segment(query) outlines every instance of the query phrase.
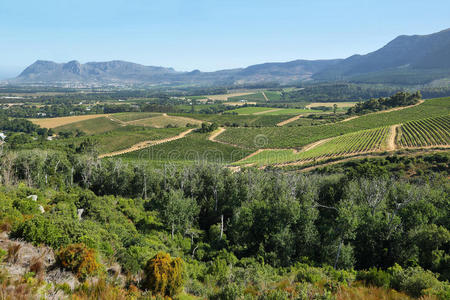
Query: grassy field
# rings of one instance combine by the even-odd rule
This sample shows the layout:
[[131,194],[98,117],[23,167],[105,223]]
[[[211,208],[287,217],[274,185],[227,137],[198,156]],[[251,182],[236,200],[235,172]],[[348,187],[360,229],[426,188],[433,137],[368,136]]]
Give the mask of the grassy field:
[[33,123],[45,128],[54,128],[86,120],[93,119],[106,116],[107,115],[99,114],[94,114],[92,115],[70,116],[66,117],[50,118],[28,119]]
[[188,163],[205,161],[219,163],[230,163],[246,156],[252,152],[252,150],[246,150],[234,147],[234,146],[213,142],[208,140],[210,133],[192,133],[183,138],[169,142],[153,146],[137,151],[121,155],[118,157],[128,160],[140,161],[159,165],[167,163]]
[[128,122],[142,119],[149,118],[162,115],[161,113],[147,112],[127,112],[123,113],[118,113],[111,115],[115,118],[119,120],[124,122]]
[[188,124],[198,125],[202,123],[202,121],[195,119],[187,117],[173,116],[162,115],[156,116],[150,118],[133,121],[128,124],[139,126],[143,126],[157,128],[163,128],[169,125],[180,127],[184,127]]
[[98,117],[94,119],[90,119],[73,123],[72,123],[54,128],[55,132],[66,131],[72,131],[77,129],[84,132],[89,135],[98,134],[106,132],[111,131],[122,126],[117,122],[113,121],[106,117]]
[[[256,128],[230,128],[222,134],[217,137],[218,140],[229,143],[251,148],[256,146],[260,148],[299,148],[310,143],[323,139],[333,137],[352,132],[407,122],[413,120],[420,120],[428,117],[445,116],[450,113],[450,98],[442,98],[436,99],[426,100],[423,104],[413,107],[390,112],[365,115],[349,121],[331,124],[315,126]],[[265,143],[254,143],[257,140],[265,139]]]
[[348,134],[330,139],[315,147],[305,151],[297,152],[293,150],[264,150],[257,154],[249,158],[238,163],[239,164],[254,164],[258,165],[273,164],[300,161],[307,161],[324,159],[328,158],[346,156],[361,153],[378,151],[386,148],[386,144],[389,131],[389,126],[376,129],[366,130]]

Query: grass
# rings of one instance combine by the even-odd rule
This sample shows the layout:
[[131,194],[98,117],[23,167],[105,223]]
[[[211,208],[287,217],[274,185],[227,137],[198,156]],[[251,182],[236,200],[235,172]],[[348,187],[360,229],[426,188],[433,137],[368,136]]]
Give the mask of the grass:
[[134,121],[137,120],[159,116],[161,115],[161,113],[147,112],[127,112],[125,113],[118,113],[111,115],[115,118],[124,122]]
[[186,127],[187,124],[193,124],[198,125],[202,123],[202,121],[191,118],[176,116],[171,116],[161,115],[159,116],[153,117],[145,119],[137,120],[130,123],[130,124],[138,126],[142,126],[158,128],[163,128],[169,125],[180,127]]
[[208,140],[210,133],[191,133],[185,137],[177,140],[153,146],[137,151],[124,154],[118,157],[127,160],[138,160],[142,162],[149,162],[153,164],[160,165],[168,163],[187,163],[200,162],[204,161],[218,163],[230,163],[246,156],[252,152],[252,150],[241,149],[233,146],[214,142]]
[[[323,139],[357,131],[402,123],[413,120],[417,120],[429,117],[444,116],[450,114],[450,97],[436,99],[426,100],[423,104],[413,107],[390,112],[365,115],[355,119],[345,122],[314,126],[279,127],[263,128],[230,128],[216,138],[221,141],[250,148],[257,146],[260,148],[299,148],[310,143]],[[255,140],[265,138],[265,143],[258,143],[255,146]]]
[[307,161],[323,159],[334,157],[346,156],[359,153],[379,151],[385,148],[389,130],[389,127],[381,127],[383,128],[362,131],[348,134],[333,138],[309,150],[298,152],[293,151],[295,150],[265,150],[239,163],[240,164],[255,164],[259,165],[264,164],[272,164],[299,161]]
[[89,135],[98,134],[106,132],[111,131],[122,126],[118,123],[113,121],[106,117],[97,117],[99,118],[85,120],[61,126],[54,128],[55,132],[64,131],[73,131],[77,129],[82,131]]

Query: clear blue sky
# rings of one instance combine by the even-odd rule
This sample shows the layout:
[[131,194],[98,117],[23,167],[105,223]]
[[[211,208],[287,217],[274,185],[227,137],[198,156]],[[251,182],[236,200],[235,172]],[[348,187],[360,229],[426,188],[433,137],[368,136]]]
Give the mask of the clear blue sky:
[[39,59],[63,62],[75,59],[82,62],[120,59],[150,65],[170,66],[178,70],[189,70],[198,69],[205,71],[245,66],[270,61],[285,61],[300,59],[344,58],[356,53],[363,54],[375,50],[397,36],[403,34],[428,34],[450,27],[450,0],[296,0],[240,0],[89,0],[38,0],[0,0],[0,78],[16,76],[23,68]]

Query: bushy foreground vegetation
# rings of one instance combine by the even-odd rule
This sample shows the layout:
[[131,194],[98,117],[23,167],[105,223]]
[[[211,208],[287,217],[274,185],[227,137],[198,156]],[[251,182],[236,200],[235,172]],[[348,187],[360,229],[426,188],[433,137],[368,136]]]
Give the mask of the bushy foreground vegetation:
[[[36,245],[45,244],[58,250],[58,264],[77,273],[80,278],[97,276],[107,281],[87,282],[69,293],[87,298],[99,298],[100,291],[117,299],[128,297],[174,296],[183,288],[187,294],[214,299],[348,299],[350,295],[383,294],[395,299],[433,295],[428,299],[449,299],[449,278],[450,216],[448,192],[448,154],[422,158],[445,167],[411,177],[392,175],[386,165],[367,162],[349,165],[344,171],[309,175],[250,169],[235,173],[215,165],[203,164],[180,168],[157,169],[125,164],[119,160],[97,160],[91,157],[66,155],[58,152],[35,151],[3,153],[0,162],[0,217],[2,230],[10,230],[11,238],[20,238]],[[124,284],[114,283],[105,270],[117,261],[126,277]],[[400,165],[400,161],[392,160],[390,166]],[[37,195],[36,201],[31,200],[28,195]]]

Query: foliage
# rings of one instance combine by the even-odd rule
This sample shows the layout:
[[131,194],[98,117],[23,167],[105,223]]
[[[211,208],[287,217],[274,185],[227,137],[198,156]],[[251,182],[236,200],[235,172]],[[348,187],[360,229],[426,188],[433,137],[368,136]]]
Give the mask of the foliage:
[[144,288],[151,290],[153,293],[171,297],[175,296],[180,292],[183,285],[183,261],[179,258],[172,258],[168,253],[158,253],[148,261],[144,269],[145,277],[143,284]]
[[99,263],[97,261],[96,255],[94,250],[86,247],[86,245],[82,244],[72,244],[60,249],[56,254],[57,262],[60,265],[64,268],[73,272],[81,279],[83,280],[90,276],[94,275],[98,271],[100,267]]

